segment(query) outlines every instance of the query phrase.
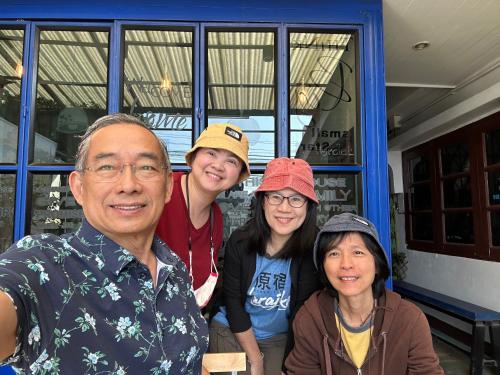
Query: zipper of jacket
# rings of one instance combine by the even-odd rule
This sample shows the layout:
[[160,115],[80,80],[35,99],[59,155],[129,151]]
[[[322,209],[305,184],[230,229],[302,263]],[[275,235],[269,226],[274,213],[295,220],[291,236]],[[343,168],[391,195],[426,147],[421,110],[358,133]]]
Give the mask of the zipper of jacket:
[[[373,348],[373,350],[368,352],[363,363],[361,367],[363,367],[378,351],[377,345],[381,344],[379,343],[377,343]],[[360,367],[358,370],[357,368],[357,375],[362,375],[362,371]],[[386,336],[388,334],[385,332],[381,332],[381,333],[378,337]],[[382,361],[386,360],[384,359],[386,358],[382,358]],[[385,353],[382,354],[385,355]],[[385,374],[380,374],[383,375]]]
[[[372,351],[368,351],[367,355],[360,369],[353,362],[351,358],[347,355],[345,353],[343,349],[343,343],[340,343],[341,347],[340,350],[335,350],[335,354],[349,364],[355,369],[356,373],[356,375],[362,375],[362,368],[365,364],[368,360],[369,360],[378,352],[376,344]],[[387,333],[383,332],[382,334],[383,336]]]
[[357,367],[353,362],[351,358],[347,355],[345,353],[343,349],[343,345],[341,342],[341,349],[335,351],[335,354],[345,361],[347,363],[353,367],[356,372],[356,375],[362,375],[362,369]]

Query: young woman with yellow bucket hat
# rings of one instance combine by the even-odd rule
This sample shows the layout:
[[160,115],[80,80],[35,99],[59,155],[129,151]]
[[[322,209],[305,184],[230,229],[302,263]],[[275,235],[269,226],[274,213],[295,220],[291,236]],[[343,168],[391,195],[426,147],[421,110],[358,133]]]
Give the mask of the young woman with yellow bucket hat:
[[185,263],[189,271],[198,304],[202,308],[210,301],[218,276],[218,272],[216,267],[218,252],[222,244],[223,230],[223,217],[219,206],[215,201],[218,194],[245,180],[250,174],[248,159],[248,138],[239,127],[231,124],[211,124],[201,134],[194,145],[185,155],[186,162],[191,169],[188,173],[180,172],[173,172],[173,187],[172,198],[165,206],[156,232]]

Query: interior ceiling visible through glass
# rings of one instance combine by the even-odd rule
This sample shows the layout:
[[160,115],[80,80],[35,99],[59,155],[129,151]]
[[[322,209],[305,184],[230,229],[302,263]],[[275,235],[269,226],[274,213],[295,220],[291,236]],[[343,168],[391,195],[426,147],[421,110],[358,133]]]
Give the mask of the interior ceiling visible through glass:
[[124,81],[124,107],[163,108],[170,112],[188,114],[192,112],[192,70],[193,64],[192,60],[193,40],[192,32],[188,31],[146,30],[125,30],[124,54],[125,58]]
[[224,111],[245,111],[262,114],[274,115],[275,68],[274,53],[274,32],[229,32],[209,32],[208,37],[208,69],[207,73],[208,87],[208,108],[212,110]]
[[[291,107],[302,110],[302,114],[312,111],[318,107],[318,102],[321,100],[333,74],[335,72],[340,61],[352,36],[348,34],[312,33],[290,33],[290,86]],[[307,96],[307,100],[301,100],[301,95]]]
[[8,95],[14,97],[20,95],[20,79],[22,75],[23,42],[23,30],[3,29],[0,32],[0,98],[4,95]]
[[[55,101],[67,106],[78,106],[84,103],[95,103],[100,107],[104,107],[106,90],[99,88],[107,77],[97,76],[98,72],[106,72],[108,40],[107,33],[91,32],[67,32],[44,30],[40,41],[45,45],[43,54],[40,58],[40,82],[53,88],[52,92],[42,89],[38,94],[45,99]],[[213,85],[218,82],[251,83],[243,96],[230,85],[210,88],[208,106],[220,110],[263,110],[274,111],[274,84],[272,63],[269,69],[221,69],[223,61],[228,61],[227,54],[231,55],[230,62],[237,67],[250,65],[254,62],[274,58],[274,44],[273,33],[220,32],[208,34],[209,60],[220,60],[222,64],[212,64],[208,76]],[[126,31],[127,58],[130,62],[125,72],[125,84],[130,87],[144,83],[160,85],[163,77],[167,74],[173,85],[190,90],[192,82],[192,32],[132,31]],[[331,74],[322,69],[321,62],[310,49],[292,48],[296,45],[321,44],[320,38],[328,38],[326,43],[346,46],[352,36],[348,34],[293,33],[291,38],[290,73],[291,90],[298,90],[302,83],[309,91],[309,97],[317,100],[307,100],[308,109],[313,110],[322,96]],[[174,107],[191,112],[191,93],[173,96],[160,96],[142,95],[136,91],[142,107]],[[3,43],[0,67],[0,80],[16,80],[12,66],[16,62],[21,61],[22,43]],[[318,49],[316,54],[329,54],[330,61],[340,59],[344,49]],[[18,30],[3,30],[0,39],[22,40],[22,32]],[[124,90],[124,102],[132,104],[133,96],[129,90]],[[6,90],[18,90],[20,85],[9,85]],[[305,81],[312,73],[315,78],[313,83]],[[235,77],[224,77],[229,71]],[[72,84],[60,84],[61,79]],[[87,77],[91,71],[96,77]],[[95,70],[96,65],[105,65]],[[78,86],[87,87],[79,91]],[[82,72],[87,72],[84,80]],[[329,65],[330,73],[333,67]]]
[[40,34],[40,42],[41,46],[38,67],[38,97],[65,107],[93,107],[106,108],[108,50],[108,32],[80,31],[59,31],[43,30]]

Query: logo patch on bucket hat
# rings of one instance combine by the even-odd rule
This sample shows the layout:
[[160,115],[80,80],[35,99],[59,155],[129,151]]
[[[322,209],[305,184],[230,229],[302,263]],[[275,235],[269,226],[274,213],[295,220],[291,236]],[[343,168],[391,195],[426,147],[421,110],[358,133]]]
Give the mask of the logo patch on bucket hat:
[[226,127],[225,130],[225,134],[239,141],[241,141],[242,137],[242,133],[239,132],[230,127]]
[[354,221],[356,221],[363,224],[367,226],[369,226],[369,223],[366,221],[358,217],[353,216],[352,219]]

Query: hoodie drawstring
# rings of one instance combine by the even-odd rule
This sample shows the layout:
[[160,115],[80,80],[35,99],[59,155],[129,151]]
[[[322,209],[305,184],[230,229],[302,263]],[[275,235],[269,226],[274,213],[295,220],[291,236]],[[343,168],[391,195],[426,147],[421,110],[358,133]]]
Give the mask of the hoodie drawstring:
[[381,368],[381,375],[384,375],[385,373],[385,359],[387,340],[387,332],[382,332],[381,334],[383,341],[382,359]]
[[326,369],[327,375],[333,375],[332,369],[331,366],[332,366],[331,362],[330,351],[328,345],[328,337],[327,335],[323,335],[323,348],[325,356],[326,365]]

